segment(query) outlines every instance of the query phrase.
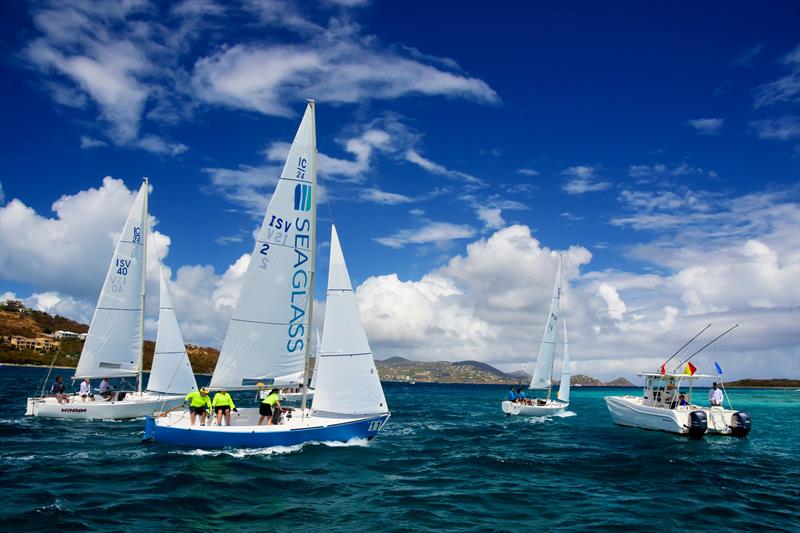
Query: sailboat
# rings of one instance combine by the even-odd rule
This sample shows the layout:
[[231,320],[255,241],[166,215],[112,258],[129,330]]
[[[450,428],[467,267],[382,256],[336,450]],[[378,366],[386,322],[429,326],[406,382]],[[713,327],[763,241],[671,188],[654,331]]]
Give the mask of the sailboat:
[[59,403],[54,396],[41,395],[27,400],[26,415],[44,417],[79,419],[120,419],[142,417],[159,410],[172,408],[182,403],[184,395],[197,387],[170,300],[168,287],[162,273],[161,280],[158,334],[150,378],[146,387],[143,391],[143,338],[148,210],[147,205],[148,183],[145,179],[134,201],[115,249],[73,379],[91,379],[136,377],[136,392],[115,392],[112,399],[107,401],[97,395],[93,401],[73,395],[68,403]]
[[559,263],[548,317],[538,355],[536,365],[529,390],[547,390],[546,397],[514,401],[502,401],[501,408],[506,415],[522,415],[545,416],[565,411],[569,407],[570,387],[570,365],[566,321],[562,319],[563,325],[563,353],[561,379],[557,399],[551,398],[553,369],[557,334],[557,324],[562,313],[561,298],[561,257]]
[[[316,245],[316,171],[315,102],[309,100],[279,181],[268,206],[210,384],[212,390],[250,390],[290,388],[309,382]],[[312,441],[347,441],[355,438],[370,439],[377,435],[390,416],[373,357],[361,319],[336,229],[332,225],[326,308],[314,399],[308,409],[307,393],[302,396],[299,409],[286,409],[279,424],[258,426],[259,408],[239,408],[230,425],[191,425],[188,411],[174,411],[146,418],[144,440],[196,447],[267,447],[299,444]]]

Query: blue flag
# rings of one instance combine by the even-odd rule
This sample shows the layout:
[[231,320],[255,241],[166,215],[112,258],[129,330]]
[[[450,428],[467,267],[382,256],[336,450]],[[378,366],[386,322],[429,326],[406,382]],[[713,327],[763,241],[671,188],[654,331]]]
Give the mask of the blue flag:
[[718,362],[715,361],[714,364],[716,368],[716,370],[719,375],[723,374],[723,372]]

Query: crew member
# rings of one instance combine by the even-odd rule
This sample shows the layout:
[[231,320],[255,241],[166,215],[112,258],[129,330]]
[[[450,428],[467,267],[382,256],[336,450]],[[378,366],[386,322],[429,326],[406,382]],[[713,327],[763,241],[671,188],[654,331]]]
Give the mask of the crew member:
[[60,376],[56,376],[55,380],[51,387],[51,391],[55,396],[59,404],[65,403],[69,403],[69,399],[66,393],[66,387],[63,382],[63,378],[59,375]]
[[712,385],[712,389],[709,390],[708,398],[711,406],[722,406],[723,400],[723,393],[718,387],[716,381]]
[[259,408],[260,417],[257,425],[261,425],[265,418],[267,418],[267,425],[273,425],[273,419],[275,414],[279,414],[281,407],[279,401],[280,398],[279,389],[272,389],[272,391],[261,401]]
[[510,386],[508,391],[507,400],[511,402],[516,402],[518,399],[518,397],[514,390],[514,386]]
[[223,390],[221,390],[215,394],[211,405],[216,414],[216,421],[218,426],[222,425],[221,423],[223,415],[224,415],[227,427],[231,425],[231,410],[238,412],[238,411],[229,393]]
[[81,382],[80,387],[80,396],[82,401],[85,402],[87,397],[94,401],[95,399],[91,389],[91,383],[89,378],[85,378],[83,382]]
[[106,401],[110,401],[113,397],[113,390],[107,378],[103,378],[100,384],[99,389],[100,394]]
[[211,401],[208,395],[208,389],[204,387],[197,391],[191,392],[186,396],[184,402],[189,403],[190,419],[190,423],[193,427],[195,423],[196,417],[199,413],[201,421],[201,425],[205,425],[208,412],[212,407]]

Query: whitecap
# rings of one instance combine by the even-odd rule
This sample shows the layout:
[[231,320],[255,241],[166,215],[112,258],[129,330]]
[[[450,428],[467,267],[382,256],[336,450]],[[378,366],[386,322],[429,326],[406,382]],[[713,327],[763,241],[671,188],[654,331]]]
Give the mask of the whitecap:
[[193,449],[195,450],[175,450],[170,452],[171,454],[193,456],[209,456],[213,457],[225,455],[236,458],[244,458],[254,456],[264,456],[281,455],[293,453],[301,451],[306,443],[289,446],[278,446],[263,448],[245,448],[233,449],[227,448],[215,450]]

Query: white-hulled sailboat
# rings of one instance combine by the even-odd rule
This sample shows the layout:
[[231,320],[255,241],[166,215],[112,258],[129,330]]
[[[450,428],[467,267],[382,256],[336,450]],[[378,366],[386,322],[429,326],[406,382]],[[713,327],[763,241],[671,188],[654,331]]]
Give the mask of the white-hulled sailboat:
[[564,319],[563,334],[563,354],[561,379],[557,399],[551,398],[552,388],[552,381],[557,334],[557,323],[562,312],[561,305],[561,257],[559,263],[548,317],[538,355],[536,365],[529,390],[547,390],[547,395],[543,398],[533,398],[515,401],[504,400],[501,405],[502,411],[508,415],[524,415],[543,416],[550,415],[565,411],[569,405],[570,384],[569,356],[566,323]]
[[145,179],[135,199],[115,249],[73,379],[92,379],[136,377],[137,391],[115,392],[112,399],[107,401],[96,394],[94,401],[73,395],[68,403],[59,403],[55,396],[28,397],[26,415],[44,417],[83,419],[119,419],[140,417],[180,405],[185,394],[197,387],[171,304],[167,286],[162,274],[158,334],[150,378],[147,388],[142,391],[143,338],[148,210],[147,205],[148,183]]
[[[308,383],[313,316],[314,272],[316,253],[316,175],[315,103],[310,99],[279,181],[268,206],[210,385],[212,390],[282,389]],[[356,438],[371,438],[377,435],[390,416],[369,345],[361,320],[335,227],[332,228],[327,299],[322,343],[318,354],[319,366],[314,399],[309,410],[305,394],[299,408],[288,412],[278,425],[258,425],[259,408],[240,408],[229,426],[190,426],[189,412],[175,411],[147,418],[144,440],[198,447],[267,447],[317,441],[346,441]]]

